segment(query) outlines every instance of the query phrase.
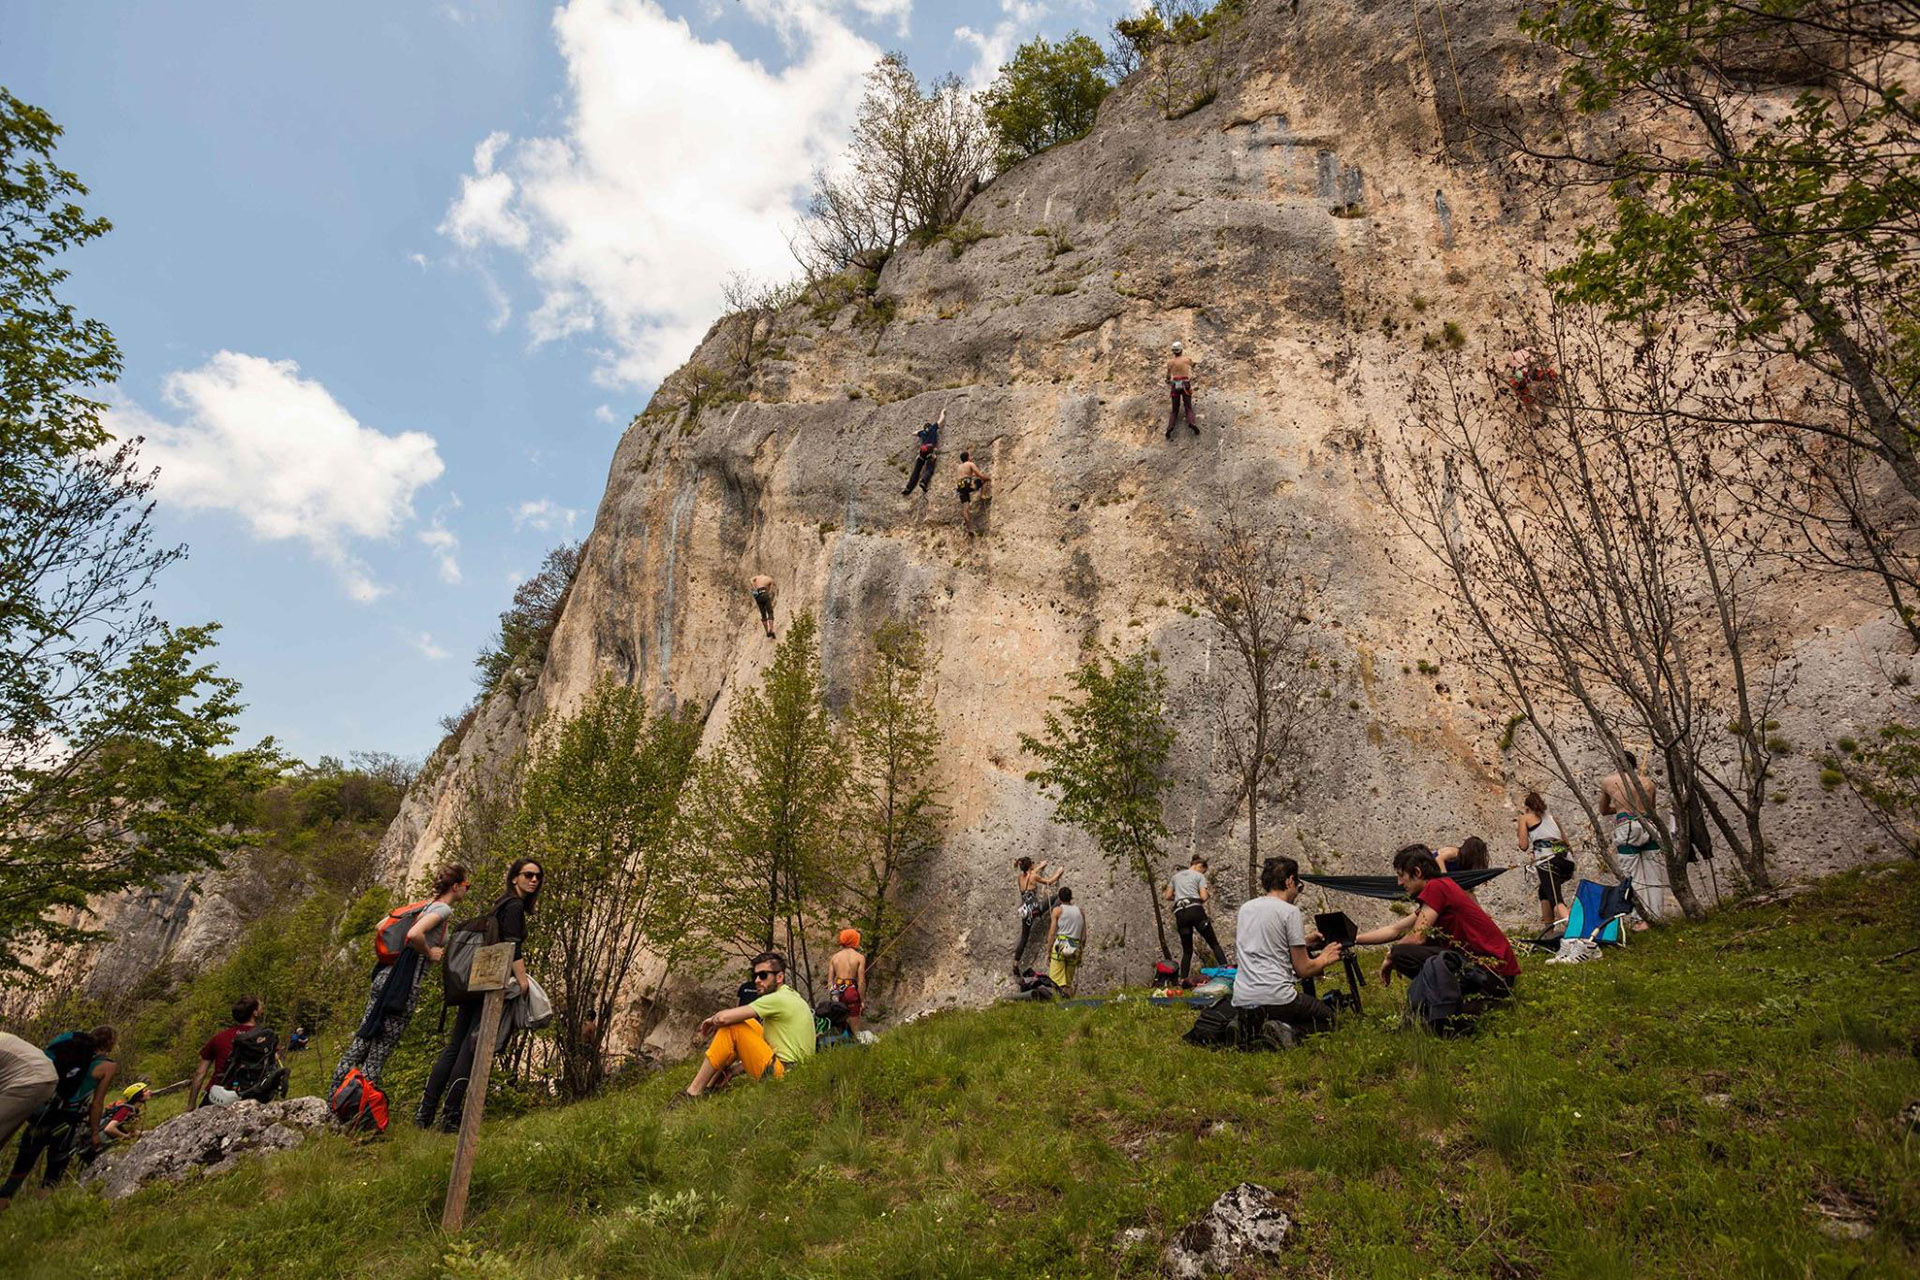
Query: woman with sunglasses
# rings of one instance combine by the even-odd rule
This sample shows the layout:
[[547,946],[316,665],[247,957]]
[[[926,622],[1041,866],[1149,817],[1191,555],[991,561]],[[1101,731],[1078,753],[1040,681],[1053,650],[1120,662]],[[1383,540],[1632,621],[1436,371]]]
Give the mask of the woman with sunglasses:
[[[433,1126],[444,1092],[446,1113],[439,1119],[442,1131],[455,1132],[460,1125],[465,1095],[475,1053],[481,1002],[476,999],[459,1007],[452,1033],[434,1066],[414,1122],[423,1129]],[[512,974],[519,991],[526,992],[528,980],[522,953],[527,936],[527,917],[535,909],[544,874],[539,862],[520,858],[511,865],[507,877],[507,892],[490,908],[499,942],[513,942]]]

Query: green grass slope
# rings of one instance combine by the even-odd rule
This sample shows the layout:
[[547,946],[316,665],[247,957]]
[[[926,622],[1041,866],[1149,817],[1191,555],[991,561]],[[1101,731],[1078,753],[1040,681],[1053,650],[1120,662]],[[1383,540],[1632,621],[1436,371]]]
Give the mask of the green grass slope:
[[[1149,1275],[1165,1240],[1231,1184],[1248,1178],[1277,1188],[1297,1217],[1296,1246],[1277,1275],[1370,1277],[1909,1276],[1920,1273],[1920,1138],[1905,1115],[1920,1096],[1920,952],[1919,871],[1905,867],[1846,875],[1795,899],[1665,931],[1583,968],[1528,966],[1520,1002],[1468,1041],[1438,1041],[1402,1029],[1376,986],[1370,1016],[1289,1054],[1208,1053],[1179,1043],[1189,1016],[1136,999],[1092,1010],[1019,1005],[936,1017],[891,1033],[871,1050],[836,1050],[781,1085],[737,1088],[691,1108],[663,1111],[684,1070],[585,1104],[504,1119],[485,1133],[465,1238],[450,1241],[436,1230],[452,1140],[407,1129],[400,1097],[391,1139],[362,1145],[332,1135],[204,1185],[147,1192],[112,1207],[76,1188],[20,1203],[0,1221],[5,1272],[17,1276],[807,1276]],[[1115,1243],[1127,1227],[1147,1228],[1147,1244]]]

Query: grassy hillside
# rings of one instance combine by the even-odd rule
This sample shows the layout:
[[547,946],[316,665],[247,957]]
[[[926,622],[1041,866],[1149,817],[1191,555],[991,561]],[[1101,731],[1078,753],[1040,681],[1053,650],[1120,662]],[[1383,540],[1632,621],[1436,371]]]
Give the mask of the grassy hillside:
[[[1279,1189],[1300,1222],[1284,1275],[1374,1277],[1909,1276],[1920,1272],[1920,1142],[1908,1109],[1920,1099],[1920,953],[1920,873],[1905,867],[1848,875],[1796,899],[1665,932],[1582,968],[1529,966],[1520,1003],[1469,1041],[1438,1041],[1400,1029],[1377,988],[1369,1017],[1287,1055],[1216,1054],[1181,1045],[1187,1015],[1134,1000],[1091,1010],[1019,1005],[937,1017],[894,1031],[872,1050],[838,1050],[779,1086],[746,1087],[670,1114],[663,1109],[682,1072],[579,1105],[504,1119],[486,1132],[466,1238],[447,1240],[435,1228],[452,1140],[396,1126],[391,1139],[364,1146],[330,1136],[215,1182],[105,1206],[75,1188],[16,1206],[0,1223],[10,1274],[46,1277],[265,1274],[280,1276],[1094,1275],[1151,1273],[1162,1242],[1233,1182],[1251,1178]],[[1150,1243],[1117,1247],[1118,1232],[1145,1226]]]

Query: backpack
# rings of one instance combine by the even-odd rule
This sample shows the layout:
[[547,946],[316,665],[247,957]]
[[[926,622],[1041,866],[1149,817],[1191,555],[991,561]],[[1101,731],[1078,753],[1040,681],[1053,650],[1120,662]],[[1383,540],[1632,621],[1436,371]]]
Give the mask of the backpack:
[[351,1068],[331,1095],[327,1106],[334,1121],[348,1131],[370,1130],[383,1135],[388,1123],[389,1117],[386,1094],[357,1068]]
[[278,1089],[284,1089],[288,1073],[275,1062],[278,1041],[277,1034],[268,1028],[257,1027],[234,1036],[227,1065],[218,1082],[244,1099],[265,1101]]
[[1029,969],[1017,980],[1021,994],[1031,999],[1044,1001],[1058,998],[1062,993],[1061,989],[1049,976]]
[[57,1036],[48,1045],[45,1051],[52,1062],[57,1076],[54,1099],[62,1105],[70,1104],[90,1078],[90,1071],[96,1056],[97,1046],[90,1032],[72,1031]]
[[433,903],[433,898],[397,907],[389,912],[376,928],[374,938],[377,961],[380,966],[392,965],[406,948],[406,936],[424,909]]
[[1460,1019],[1464,996],[1462,983],[1463,959],[1456,951],[1445,951],[1429,957],[1411,983],[1408,998],[1408,1015],[1422,1028],[1438,1034],[1455,1033],[1463,1029]]
[[1231,992],[1220,996],[1211,1004],[1202,1009],[1195,1022],[1183,1038],[1187,1043],[1206,1048],[1233,1047],[1237,1042],[1238,1013],[1232,1004]]
[[1178,977],[1178,970],[1170,961],[1159,960],[1154,963],[1152,985],[1156,987],[1164,987],[1173,985]]
[[499,923],[494,909],[490,909],[483,915],[454,926],[449,932],[442,963],[444,1005],[454,1006],[472,1003],[476,997],[467,989],[475,957],[482,947],[499,942]]

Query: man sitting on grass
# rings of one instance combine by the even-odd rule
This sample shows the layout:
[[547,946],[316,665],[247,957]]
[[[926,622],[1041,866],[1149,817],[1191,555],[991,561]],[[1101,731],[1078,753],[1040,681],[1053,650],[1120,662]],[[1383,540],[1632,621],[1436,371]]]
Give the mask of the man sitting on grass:
[[700,1024],[699,1035],[712,1037],[701,1066],[684,1095],[699,1098],[724,1071],[728,1078],[741,1069],[758,1081],[771,1072],[774,1078],[782,1078],[788,1068],[809,1060],[815,1052],[815,1018],[805,999],[786,985],[785,960],[779,953],[768,951],[753,958],[752,978],[759,995],[752,1002],[715,1013]]
[[[1499,978],[1498,995],[1510,994],[1521,969],[1506,936],[1473,897],[1443,875],[1430,849],[1422,843],[1403,847],[1393,858],[1398,883],[1419,905],[1417,911],[1382,927],[1357,934],[1358,944],[1394,943],[1380,969],[1382,984],[1388,986],[1395,971],[1409,978],[1417,976],[1428,959],[1447,950],[1457,951],[1470,961],[1482,965]],[[1397,941],[1412,934],[1414,941]],[[1426,940],[1436,934],[1440,935],[1434,943]]]

